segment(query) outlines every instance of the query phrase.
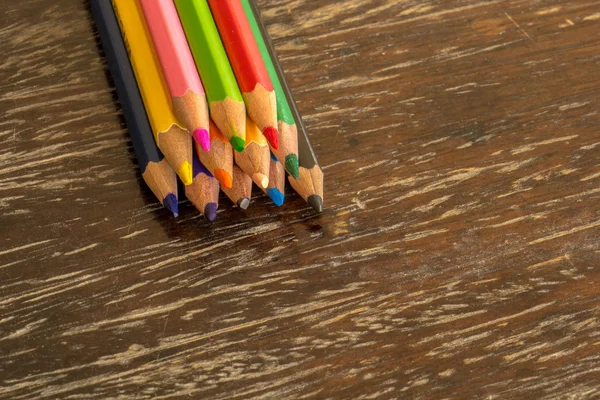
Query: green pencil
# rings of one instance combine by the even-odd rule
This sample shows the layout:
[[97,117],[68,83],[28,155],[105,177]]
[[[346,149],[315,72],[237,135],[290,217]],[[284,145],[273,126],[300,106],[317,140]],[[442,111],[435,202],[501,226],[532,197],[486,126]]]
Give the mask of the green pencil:
[[211,118],[224,135],[228,138],[233,148],[237,151],[243,151],[245,143],[246,108],[234,74],[222,43],[208,4],[206,0],[174,0],[184,30],[207,96]]
[[[287,177],[291,185],[311,206],[316,212],[323,212],[323,173],[309,139],[301,117],[293,98],[293,97],[275,53],[274,48],[269,38],[266,28],[260,18],[260,14],[257,8],[254,0],[243,0],[245,5],[250,5],[250,9],[254,14],[253,20],[257,23],[276,71],[279,83],[283,90],[284,96],[290,109],[298,131],[298,144],[299,178],[297,179],[292,176]],[[279,96],[277,100],[279,104]]]
[[299,179],[298,142],[297,127],[283,88],[276,71],[273,58],[272,59],[261,31],[260,27],[249,0],[241,0],[244,10],[265,65],[275,91],[277,106],[277,114],[279,137],[279,145],[278,149],[272,149],[273,153],[283,164],[287,172],[296,179]]

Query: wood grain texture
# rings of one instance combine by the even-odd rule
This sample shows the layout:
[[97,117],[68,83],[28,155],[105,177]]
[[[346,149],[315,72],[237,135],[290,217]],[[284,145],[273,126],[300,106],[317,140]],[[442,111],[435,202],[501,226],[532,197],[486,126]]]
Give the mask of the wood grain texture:
[[189,202],[182,205],[180,218],[173,219],[144,187],[98,44],[85,0],[2,0],[0,20],[0,305],[0,398],[19,399],[345,398],[596,398],[600,396],[600,243],[600,117],[598,110],[600,83],[600,3],[594,0],[380,1],[263,0],[259,2],[325,173],[326,212],[318,216],[291,190],[281,209],[256,190],[247,212],[234,208],[224,196],[216,223],[205,224]]

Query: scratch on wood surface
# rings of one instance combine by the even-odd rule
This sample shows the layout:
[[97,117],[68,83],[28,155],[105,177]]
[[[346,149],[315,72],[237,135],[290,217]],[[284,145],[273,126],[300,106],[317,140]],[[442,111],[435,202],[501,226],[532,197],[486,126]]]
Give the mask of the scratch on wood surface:
[[503,48],[515,43],[522,42],[522,39],[519,40],[511,41],[498,44],[490,46],[484,48],[474,49],[471,48],[458,51],[454,51],[446,52],[439,54],[436,58],[440,60],[456,60],[461,58],[468,57],[479,54],[489,52]]
[[428,230],[414,233],[406,235],[404,239],[404,241],[408,242],[424,238],[433,235],[444,233],[448,231],[448,229],[443,228],[445,229],[432,230]]
[[556,6],[554,7],[548,8],[541,10],[537,11],[536,14],[541,16],[550,14],[555,13],[561,10],[561,8],[560,6]]
[[600,19],[600,13],[596,13],[589,15],[583,18],[583,21],[587,21],[596,20]]
[[143,229],[131,233],[127,235],[120,237],[120,239],[130,239],[143,233],[147,231],[149,229]]
[[508,316],[497,318],[493,320],[489,321],[467,328],[454,331],[449,331],[442,333],[437,334],[431,337],[423,339],[418,342],[420,344],[426,343],[432,340],[438,339],[446,337],[450,335],[460,335],[484,328],[520,317],[530,313],[537,312],[552,305],[556,302],[555,301],[544,303],[516,313]]
[[528,38],[532,41],[534,41],[535,42],[533,38],[522,28],[521,27],[507,12],[504,12],[504,13],[509,20]]
[[84,247],[67,252],[63,253],[64,256],[68,256],[76,254],[92,249],[97,246],[99,245],[99,243],[95,243]]
[[11,253],[16,252],[47,243],[48,243],[54,240],[55,239],[47,239],[49,240],[45,240],[21,246],[16,247],[9,249],[1,251],[0,250],[0,255],[3,255]]
[[565,254],[549,260],[548,260],[531,265],[525,268],[529,270],[530,270],[554,264],[564,260],[568,260],[570,259],[570,255],[569,254]]
[[4,337],[0,338],[0,341],[8,340],[18,338],[30,333],[35,329],[47,321],[47,318],[42,318],[42,319],[29,323],[22,328],[12,333],[11,333]]
[[534,240],[529,242],[528,245],[532,245],[537,244],[558,238],[590,229],[600,226],[600,221],[596,221],[591,223],[564,231],[558,232],[554,234],[541,238]]
[[597,172],[580,179],[580,181],[584,182],[586,181],[600,177],[600,172]]
[[361,313],[366,311],[369,309],[366,307],[363,307],[355,309],[346,312],[337,316],[324,321],[320,322],[315,326],[320,327],[332,324],[337,322],[352,315]]
[[571,109],[582,107],[590,103],[588,102],[574,102],[576,103],[572,103],[560,106],[559,109],[561,111],[565,111]]
[[511,154],[515,155],[518,154],[534,150],[538,146],[551,144],[564,141],[567,141],[578,137],[580,135],[569,135],[569,136],[554,138],[524,145],[511,150]]
[[518,217],[505,221],[501,223],[490,225],[483,228],[496,228],[505,226],[531,219],[539,219],[547,217],[545,216],[549,214],[550,214],[550,210],[545,212],[535,213],[529,215]]

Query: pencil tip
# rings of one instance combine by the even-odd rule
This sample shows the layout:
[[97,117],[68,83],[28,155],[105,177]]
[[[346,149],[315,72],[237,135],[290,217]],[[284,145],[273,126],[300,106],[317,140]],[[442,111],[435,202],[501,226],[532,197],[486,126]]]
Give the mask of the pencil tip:
[[237,201],[237,206],[242,209],[245,210],[249,207],[250,201],[248,198],[242,198]]
[[257,172],[252,177],[253,181],[258,185],[263,188],[267,188],[269,181],[268,176],[265,175]]
[[224,170],[222,169],[215,169],[214,174],[215,177],[224,188],[229,189],[232,187],[232,178],[230,174]]
[[245,142],[242,138],[235,136],[234,136],[230,138],[230,143],[234,149],[234,150],[239,152],[243,151],[245,146]]
[[274,128],[270,126],[268,126],[263,130],[263,134],[271,146],[276,150],[278,150],[278,131]]
[[184,161],[180,166],[177,172],[177,174],[185,185],[187,186],[192,184],[193,182],[193,170],[192,166],[188,161]]
[[323,201],[320,195],[312,195],[308,197],[308,202],[311,206],[316,212],[321,213],[323,212]]
[[169,210],[176,218],[178,215],[178,200],[176,195],[172,193],[169,193],[163,200],[163,204],[166,209]]
[[280,206],[284,203],[284,194],[276,188],[269,188],[266,190],[267,194],[275,204],[275,205]]
[[193,132],[193,136],[196,141],[197,141],[203,151],[210,151],[210,138],[209,133],[206,129],[202,128],[198,128]]
[[289,154],[285,159],[285,168],[297,181],[300,177],[299,170],[299,162],[298,158],[296,154]]
[[204,214],[206,218],[210,221],[214,221],[216,219],[217,211],[217,207],[218,209],[217,203],[213,202],[207,203],[204,209]]

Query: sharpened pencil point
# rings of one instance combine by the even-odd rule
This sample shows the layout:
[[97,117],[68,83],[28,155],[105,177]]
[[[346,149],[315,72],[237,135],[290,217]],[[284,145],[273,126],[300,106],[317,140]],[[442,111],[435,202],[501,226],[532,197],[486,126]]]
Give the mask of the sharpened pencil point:
[[263,134],[271,146],[276,150],[278,150],[278,132],[275,128],[268,126],[270,127],[266,127],[263,131]]
[[193,135],[194,139],[197,141],[203,151],[210,151],[210,139],[209,132],[205,129],[201,128],[194,130]]
[[242,198],[237,201],[237,206],[242,209],[245,210],[249,207],[250,201],[248,198]]
[[308,197],[308,202],[311,206],[316,212],[321,213],[323,212],[323,202],[321,197],[317,195],[312,195]]
[[269,196],[276,206],[281,206],[284,202],[284,195],[282,192],[275,188],[268,188],[266,191],[268,196]]
[[192,166],[188,161],[184,161],[180,166],[177,172],[177,174],[185,185],[187,186],[192,184],[193,182],[193,171]]
[[178,200],[176,195],[172,193],[170,193],[164,198],[163,203],[164,207],[167,209],[176,217],[178,216]]
[[235,136],[230,139],[230,143],[234,149],[236,151],[240,152],[244,150],[245,146],[245,141],[239,137]]
[[217,169],[214,171],[214,175],[221,185],[227,189],[230,189],[232,186],[232,176],[224,170],[222,169]]
[[290,154],[286,156],[285,161],[285,168],[296,180],[300,179],[299,166],[299,162],[298,158],[296,154]]
[[216,203],[212,202],[211,202],[207,204],[206,205],[204,209],[204,215],[209,221],[213,221],[216,219],[217,213],[217,209],[218,207]]
[[255,173],[252,177],[253,181],[258,185],[263,188],[267,188],[269,181],[268,176],[265,175],[260,173]]

